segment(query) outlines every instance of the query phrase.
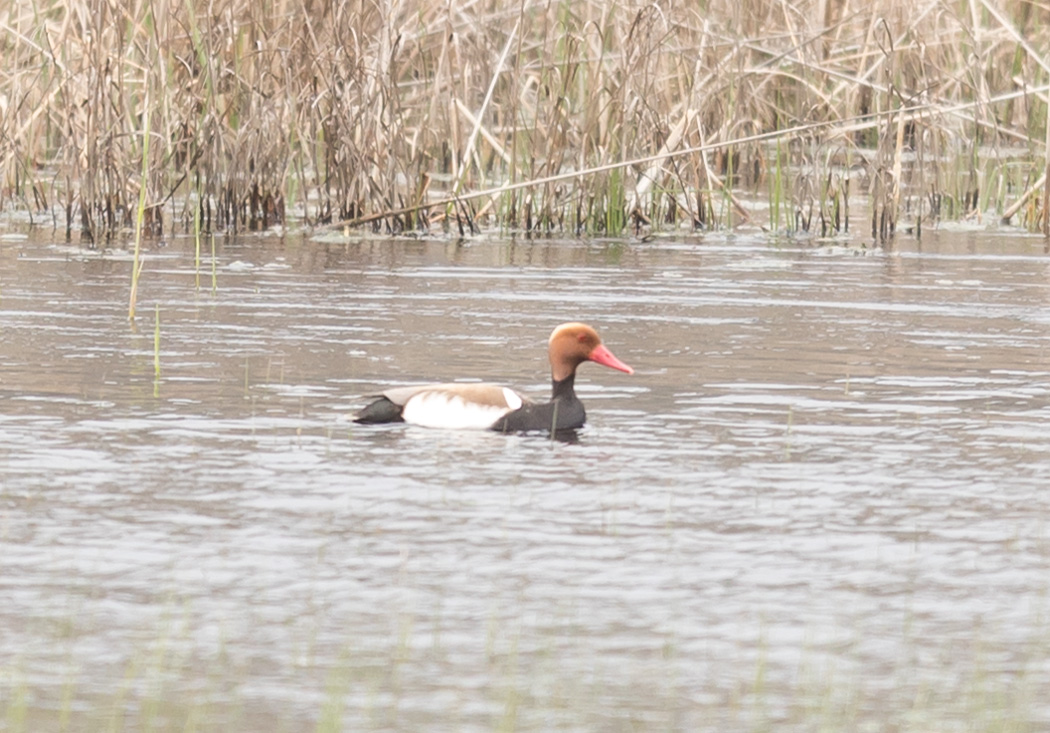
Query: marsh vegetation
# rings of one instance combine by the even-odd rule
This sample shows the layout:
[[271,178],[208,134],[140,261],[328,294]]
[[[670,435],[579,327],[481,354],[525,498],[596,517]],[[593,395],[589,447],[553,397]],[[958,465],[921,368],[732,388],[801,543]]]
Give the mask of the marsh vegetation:
[[832,234],[846,227],[850,194],[870,196],[872,236],[887,238],[902,220],[917,228],[943,217],[1015,216],[1028,227],[1046,227],[1047,56],[1050,9],[1021,0],[964,0],[959,2],[719,0],[683,6],[665,2],[449,3],[214,0],[210,2],[17,0],[0,10],[0,205],[23,207],[50,223],[95,237],[126,227],[142,231],[262,228],[294,216],[312,224],[355,223],[386,231],[497,226],[515,230],[609,233],[667,227],[723,228],[747,220],[771,229]]

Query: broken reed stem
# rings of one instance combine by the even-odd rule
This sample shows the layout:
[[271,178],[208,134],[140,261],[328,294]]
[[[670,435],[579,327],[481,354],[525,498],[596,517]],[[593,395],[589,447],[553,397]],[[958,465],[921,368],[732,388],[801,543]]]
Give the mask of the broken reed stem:
[[[1001,223],[1005,225],[1009,223],[1012,218],[1035,194],[1044,189],[1050,169],[1050,160],[1048,160],[1041,176],[1035,183],[1028,187],[1020,197],[1009,207],[1004,212],[1001,218]],[[1048,129],[1047,134],[1050,138],[1050,120],[1048,120]]]
[[[453,188],[453,195],[458,194],[462,188],[463,182],[470,165],[469,161],[473,159],[476,154],[475,145],[479,132],[482,127],[482,121],[489,106],[498,80],[511,47],[517,34],[520,23],[520,17],[508,36],[501,55],[493,73],[483,102],[474,120],[473,126],[465,148],[463,152],[463,160],[458,177]],[[462,104],[457,98],[457,106]]]

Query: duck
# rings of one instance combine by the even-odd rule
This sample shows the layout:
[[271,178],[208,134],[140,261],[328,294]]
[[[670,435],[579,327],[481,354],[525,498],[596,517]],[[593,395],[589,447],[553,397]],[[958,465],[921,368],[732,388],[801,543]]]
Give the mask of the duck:
[[355,415],[354,422],[364,424],[396,423],[401,422],[428,427],[459,429],[486,429],[508,434],[542,430],[552,432],[576,430],[586,422],[586,412],[574,389],[577,368],[588,360],[631,375],[635,370],[618,358],[603,344],[597,330],[579,321],[558,325],[549,336],[548,349],[552,383],[551,400],[545,403],[535,402],[511,388],[491,383],[450,382],[391,388],[383,392]]

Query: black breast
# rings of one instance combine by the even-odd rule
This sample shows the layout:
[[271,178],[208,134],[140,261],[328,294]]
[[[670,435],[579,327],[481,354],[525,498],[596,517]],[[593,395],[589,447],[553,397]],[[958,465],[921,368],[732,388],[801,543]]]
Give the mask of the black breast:
[[574,375],[570,375],[567,379],[552,384],[552,401],[542,404],[529,403],[503,416],[492,425],[491,429],[500,432],[555,431],[579,428],[586,422],[586,415],[584,406],[576,396],[574,390]]

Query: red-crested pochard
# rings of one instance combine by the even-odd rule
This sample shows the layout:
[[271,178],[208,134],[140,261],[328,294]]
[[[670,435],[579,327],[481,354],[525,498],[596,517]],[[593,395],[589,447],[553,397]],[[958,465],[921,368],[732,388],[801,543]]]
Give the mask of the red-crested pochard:
[[633,369],[618,359],[603,345],[597,332],[585,323],[564,323],[553,330],[549,340],[548,349],[552,378],[552,394],[550,403],[535,403],[514,390],[496,384],[480,383],[444,383],[396,388],[385,391],[355,416],[355,422],[362,423],[404,422],[431,427],[458,428],[479,428],[505,432],[567,430],[581,427],[586,419],[585,409],[573,390],[577,366],[586,361],[592,361],[632,375]]

